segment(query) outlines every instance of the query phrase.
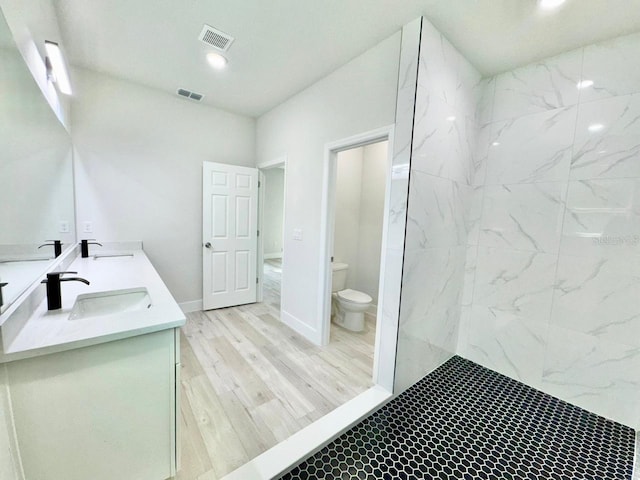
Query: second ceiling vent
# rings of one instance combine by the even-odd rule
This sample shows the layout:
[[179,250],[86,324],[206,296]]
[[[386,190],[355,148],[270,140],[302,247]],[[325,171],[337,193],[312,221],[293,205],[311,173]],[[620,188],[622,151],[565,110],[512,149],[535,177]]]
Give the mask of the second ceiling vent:
[[204,43],[222,52],[226,52],[234,41],[234,37],[210,26],[205,24],[198,38]]
[[204,96],[203,94],[196,93],[185,89],[183,88],[179,88],[176,93],[180,96],[196,101],[201,101]]

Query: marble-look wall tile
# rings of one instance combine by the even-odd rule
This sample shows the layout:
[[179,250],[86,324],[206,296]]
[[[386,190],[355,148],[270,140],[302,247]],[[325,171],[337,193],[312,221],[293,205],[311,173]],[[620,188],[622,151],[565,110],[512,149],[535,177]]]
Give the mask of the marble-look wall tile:
[[563,254],[597,259],[602,258],[626,258],[628,262],[637,263],[640,256],[640,179],[595,180],[569,181],[566,212],[564,217],[563,232],[560,250]]
[[410,184],[405,247],[408,250],[466,245],[468,222],[465,216],[471,193],[471,187],[446,179],[416,171],[411,171]]
[[495,91],[496,81],[496,76],[482,79],[476,88],[478,101],[475,116],[475,121],[478,126],[483,127],[493,121],[493,111]]
[[405,252],[401,306],[396,371],[396,389],[402,389],[414,383],[454,354],[457,346],[462,288],[466,246],[459,247],[409,251]]
[[625,257],[606,259],[591,257],[560,256],[554,293],[551,321],[554,325],[581,332],[603,340],[636,347],[640,347],[640,261],[630,261]]
[[548,336],[548,344],[541,385],[542,390],[586,409],[622,423],[637,428],[638,410],[640,399],[640,348],[604,341],[596,337],[559,327],[550,326]]
[[428,20],[424,19],[422,26],[418,88],[422,94],[430,97],[436,96],[448,103],[451,107],[455,107],[458,93],[458,66],[461,56],[448,40],[437,30],[433,26]]
[[464,306],[469,306],[472,304],[473,298],[474,283],[477,265],[478,250],[477,246],[468,246],[466,252],[464,285],[462,293],[462,299],[461,304]]
[[571,166],[571,179],[607,178],[640,177],[640,94],[630,95],[610,98],[580,105],[576,129],[575,145]]
[[473,306],[484,307],[496,313],[508,314],[541,323],[547,323],[549,319],[553,290],[556,261],[556,255],[542,253],[519,251],[497,248],[479,247],[473,297]]
[[388,360],[394,358],[398,350],[397,337],[401,299],[401,285],[405,236],[411,149],[411,141],[413,133],[414,114],[418,64],[418,54],[422,19],[417,19],[402,28],[402,34],[395,125],[393,145],[392,171],[389,204],[389,219],[387,227],[386,249],[383,253],[385,261],[385,277],[384,288],[380,295],[383,302],[378,351],[378,357],[381,361],[377,366],[378,381],[386,388],[391,390],[394,386],[395,365]]
[[640,92],[640,66],[637,61],[640,56],[640,32],[630,35],[621,37],[608,41],[589,46],[584,48],[583,80],[589,80],[593,82],[592,86],[581,90],[580,101],[585,102],[603,98]]
[[488,247],[498,247],[541,252],[554,253],[558,251],[561,236],[567,186],[566,182],[543,183],[484,186],[484,198],[479,240],[479,244]]
[[423,377],[444,363],[454,355],[452,352],[443,350],[429,343],[422,339],[417,338],[401,330],[398,334],[398,345],[399,347],[397,351],[394,392],[402,392]]
[[431,315],[431,321],[438,322],[438,315],[454,307],[459,306],[461,301],[466,255],[466,246],[459,247],[410,250],[405,250],[403,277],[402,300],[400,315],[400,325],[410,324],[418,319],[424,319]]
[[467,358],[486,367],[535,387],[539,384],[542,374],[546,337],[547,325],[505,312],[486,307],[472,306],[468,326],[466,353]]
[[489,156],[495,146],[493,136],[494,124],[485,124],[487,125],[477,127],[475,131],[475,146],[472,151],[472,161],[473,165],[472,180],[472,185],[485,185],[486,179]]
[[465,215],[467,224],[467,245],[477,245],[480,232],[480,226],[484,197],[484,186],[472,186],[467,188],[468,190],[466,213]]
[[557,109],[574,105],[578,102],[578,90],[577,85],[580,79],[582,64],[582,50],[580,49],[538,62],[497,76],[496,83],[493,116],[493,121],[508,119],[524,115]]
[[441,99],[435,96],[428,96],[421,93],[416,100],[416,114],[411,165],[413,169],[463,183],[470,184],[473,170],[473,160],[471,154],[471,146],[473,135],[473,130],[467,131],[469,125],[465,117],[461,117],[454,108]]
[[571,158],[571,151],[576,119],[576,107],[570,107],[519,117],[509,121],[493,124],[488,160],[486,184],[528,183],[546,181],[565,181],[568,177]]

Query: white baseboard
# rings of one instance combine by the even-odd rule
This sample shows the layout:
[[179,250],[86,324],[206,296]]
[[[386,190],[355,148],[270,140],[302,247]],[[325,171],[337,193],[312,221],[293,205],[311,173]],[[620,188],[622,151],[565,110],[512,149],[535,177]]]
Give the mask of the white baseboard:
[[281,259],[282,257],[282,252],[278,252],[276,253],[264,253],[263,256],[264,259]]
[[294,316],[283,310],[281,312],[281,318],[282,322],[307,339],[313,343],[317,345],[322,345],[321,338],[321,333],[317,330],[311,327],[299,319]]
[[392,398],[392,394],[380,386],[374,386],[332,411],[326,415],[265,452],[238,469],[225,476],[222,480],[268,480],[277,477],[294,465],[336,438],[374,410]]
[[182,309],[183,313],[187,313],[199,311],[202,311],[203,307],[203,303],[202,299],[197,300],[179,303],[179,307]]

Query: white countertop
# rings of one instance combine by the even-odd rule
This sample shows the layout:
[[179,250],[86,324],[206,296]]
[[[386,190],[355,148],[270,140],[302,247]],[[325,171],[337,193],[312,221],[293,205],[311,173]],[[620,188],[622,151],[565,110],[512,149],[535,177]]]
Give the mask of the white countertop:
[[[93,345],[184,325],[186,317],[142,250],[130,250],[114,252],[95,252],[100,254],[113,253],[132,253],[133,256],[93,258],[76,258],[66,270],[79,272],[68,277],[81,277],[91,282],[90,286],[79,282],[63,282],[61,286],[62,296],[62,309],[48,312],[46,298],[37,306],[21,328],[11,325],[11,317],[2,326],[3,351],[0,355],[0,363]],[[68,319],[77,296],[82,294],[145,287],[151,298],[151,307],[147,309],[73,320]]]

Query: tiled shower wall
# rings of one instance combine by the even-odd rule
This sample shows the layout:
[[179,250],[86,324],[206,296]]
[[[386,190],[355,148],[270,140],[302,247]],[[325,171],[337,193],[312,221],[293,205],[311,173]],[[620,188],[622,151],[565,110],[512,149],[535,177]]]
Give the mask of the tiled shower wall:
[[[479,105],[478,166],[474,179],[458,354],[575,404],[638,429],[640,425],[640,66],[640,35],[633,35],[566,53],[483,81],[485,92]],[[424,254],[412,261],[423,269],[437,269],[457,282],[459,265],[442,269],[446,248],[437,259]],[[460,215],[445,211],[453,230]],[[456,323],[446,313],[441,321],[442,327]],[[423,208],[431,210],[434,199],[425,198]],[[423,299],[429,298],[424,292],[425,280],[419,281]],[[416,167],[421,178],[432,172]],[[592,84],[578,88],[579,81],[592,80]],[[455,177],[456,186],[465,182]]]
[[408,205],[397,351],[395,383],[396,391],[400,391],[411,385],[455,354],[461,309],[469,220],[466,215],[473,188],[477,96],[480,92],[480,75],[471,65],[425,18],[421,20],[419,60],[401,62],[400,79],[417,74],[417,87],[413,87],[410,98],[414,103]]

